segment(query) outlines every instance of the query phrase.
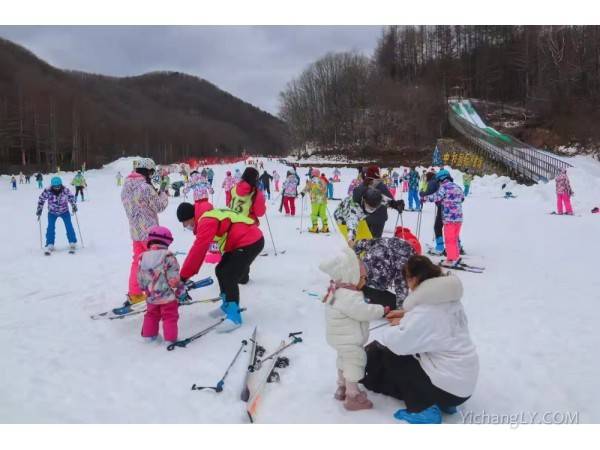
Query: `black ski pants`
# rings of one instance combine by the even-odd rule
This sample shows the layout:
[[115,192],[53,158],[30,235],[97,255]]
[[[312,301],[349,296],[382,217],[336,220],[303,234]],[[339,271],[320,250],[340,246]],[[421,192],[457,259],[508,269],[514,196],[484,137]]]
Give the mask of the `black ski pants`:
[[239,303],[239,288],[238,284],[246,284],[249,280],[249,276],[250,266],[254,260],[264,248],[264,237],[248,246],[224,253],[221,260],[214,270],[218,281],[221,293],[224,293],[228,302],[232,302]]
[[436,238],[440,238],[443,237],[443,229],[442,212],[442,208],[441,204],[436,204],[436,215],[434,223],[434,233]]

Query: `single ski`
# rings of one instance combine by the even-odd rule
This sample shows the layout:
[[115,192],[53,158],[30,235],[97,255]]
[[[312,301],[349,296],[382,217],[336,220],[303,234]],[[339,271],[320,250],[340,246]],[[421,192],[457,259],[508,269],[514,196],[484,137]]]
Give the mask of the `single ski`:
[[209,386],[201,387],[203,386],[198,386],[194,383],[191,388],[192,391],[196,391],[209,389],[213,389],[217,393],[223,392],[224,384],[225,380],[230,370],[233,366],[237,360],[239,356],[244,349],[248,342],[247,340],[243,340],[241,345],[239,349],[236,353],[233,359],[227,368],[222,378],[218,381],[217,385],[213,387]]
[[249,384],[251,375],[253,374],[253,368],[258,358],[263,356],[265,351],[263,347],[258,344],[257,339],[257,327],[255,327],[252,335],[250,339],[252,345],[250,353],[249,363],[247,367],[242,390],[240,397],[242,401],[247,402],[250,396],[250,386]]
[[[272,254],[268,251],[267,251],[260,253],[260,256],[268,256]],[[286,252],[286,250],[282,250],[277,252],[277,255],[281,254],[285,254]]]
[[441,262],[437,264],[442,268],[454,270],[460,270],[475,273],[482,273],[485,271],[485,267],[472,266],[467,264],[463,262],[459,262],[458,264],[450,266],[449,265],[445,265]]
[[[112,309],[112,310],[96,314],[90,316],[92,320],[105,319],[113,320],[115,319],[119,319],[143,313],[146,311],[146,302],[142,302],[135,304],[128,304]],[[212,285],[214,281],[211,276],[197,281],[189,281],[185,284],[188,291]],[[219,297],[197,300],[193,300],[188,295],[186,300],[180,302],[180,306],[190,305],[196,303],[205,303],[216,302],[220,300]]]

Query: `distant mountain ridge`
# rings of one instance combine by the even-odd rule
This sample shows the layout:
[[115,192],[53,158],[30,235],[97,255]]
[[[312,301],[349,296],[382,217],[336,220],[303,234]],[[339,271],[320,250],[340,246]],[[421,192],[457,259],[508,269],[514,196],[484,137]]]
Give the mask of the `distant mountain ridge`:
[[0,167],[77,167],[84,162],[90,167],[102,164],[121,156],[144,154],[164,163],[185,159],[189,157],[238,155],[242,152],[280,155],[287,153],[289,138],[286,124],[270,114],[222,90],[204,79],[178,72],[152,72],[137,76],[116,77],[55,68],[21,46],[0,38]]

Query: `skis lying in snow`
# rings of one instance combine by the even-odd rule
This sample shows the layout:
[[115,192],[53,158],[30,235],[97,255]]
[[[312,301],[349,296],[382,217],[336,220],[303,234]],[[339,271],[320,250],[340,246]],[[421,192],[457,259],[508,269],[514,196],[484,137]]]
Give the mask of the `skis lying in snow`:
[[549,213],[550,215],[563,216],[580,217],[582,216],[579,214],[568,214],[566,213],[560,214],[554,211],[553,211]]
[[[171,351],[178,347],[184,348],[190,343],[204,336],[212,331],[218,327],[222,323],[226,320],[226,317],[222,317],[222,318],[212,325],[200,331],[192,336],[188,338],[177,341],[167,346],[167,350]],[[238,311],[242,312],[246,310],[246,308],[243,308]]]
[[250,386],[249,384],[251,375],[253,374],[253,368],[257,360],[264,355],[265,351],[264,347],[260,346],[257,340],[257,327],[255,327],[252,335],[250,341],[252,344],[249,360],[249,362],[244,379],[242,391],[240,397],[242,401],[247,402],[250,396]]
[[454,270],[458,270],[470,272],[475,273],[482,273],[485,271],[485,267],[469,265],[460,259],[458,263],[454,265],[445,265],[443,261],[439,262],[438,265],[443,268]]
[[[256,389],[249,397],[246,411],[251,423],[255,422],[257,410],[263,398],[266,385],[273,382],[279,382],[280,378],[279,373],[274,369],[279,368],[285,368],[289,366],[289,359],[286,357],[278,356],[284,351],[292,345],[302,342],[302,338],[297,336],[303,332],[289,333],[291,341],[287,343],[282,340],[277,350],[268,356],[261,360],[255,355],[254,362],[249,365],[247,377],[255,373],[260,377]],[[242,401],[246,392],[250,394],[249,389],[242,392]],[[266,361],[270,361],[268,365],[262,366]],[[245,384],[244,388],[248,387]]]
[[[131,316],[140,314],[146,312],[147,307],[146,302],[142,302],[132,305],[126,305],[104,312],[90,316],[92,320],[107,319],[111,320],[120,319]],[[190,281],[186,283],[186,288],[188,291],[212,285],[214,281],[211,276],[197,281]],[[217,297],[205,299],[194,300],[188,295],[188,299],[180,302],[180,306],[184,306],[199,303],[210,303],[219,301],[221,297]]]

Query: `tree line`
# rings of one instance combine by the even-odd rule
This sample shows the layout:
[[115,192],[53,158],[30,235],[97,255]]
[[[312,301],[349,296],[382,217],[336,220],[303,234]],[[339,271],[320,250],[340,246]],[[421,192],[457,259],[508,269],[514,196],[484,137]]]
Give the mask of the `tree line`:
[[294,144],[298,148],[313,146],[323,151],[350,152],[360,156],[382,153],[417,152],[423,149],[430,151],[436,139],[445,134],[447,127],[446,116],[447,98],[458,93],[462,96],[522,106],[536,113],[540,126],[549,127],[565,144],[575,136],[582,142],[599,140],[600,132],[595,125],[599,117],[600,83],[600,26],[450,26],[392,26],[384,28],[372,55],[368,57],[352,53],[328,54],[305,69],[280,95],[280,116],[288,123]]
[[157,72],[134,77],[118,78],[80,72],[60,70],[49,65],[25,49],[9,41],[0,39],[0,172],[15,172],[19,170],[53,170],[58,166],[65,169],[80,167],[85,161],[88,167],[96,167],[122,156],[141,155],[153,157],[158,163],[167,163],[205,156],[222,156],[239,155],[244,151],[250,154],[282,154],[288,149],[288,131],[282,121],[196,77],[176,72]]

